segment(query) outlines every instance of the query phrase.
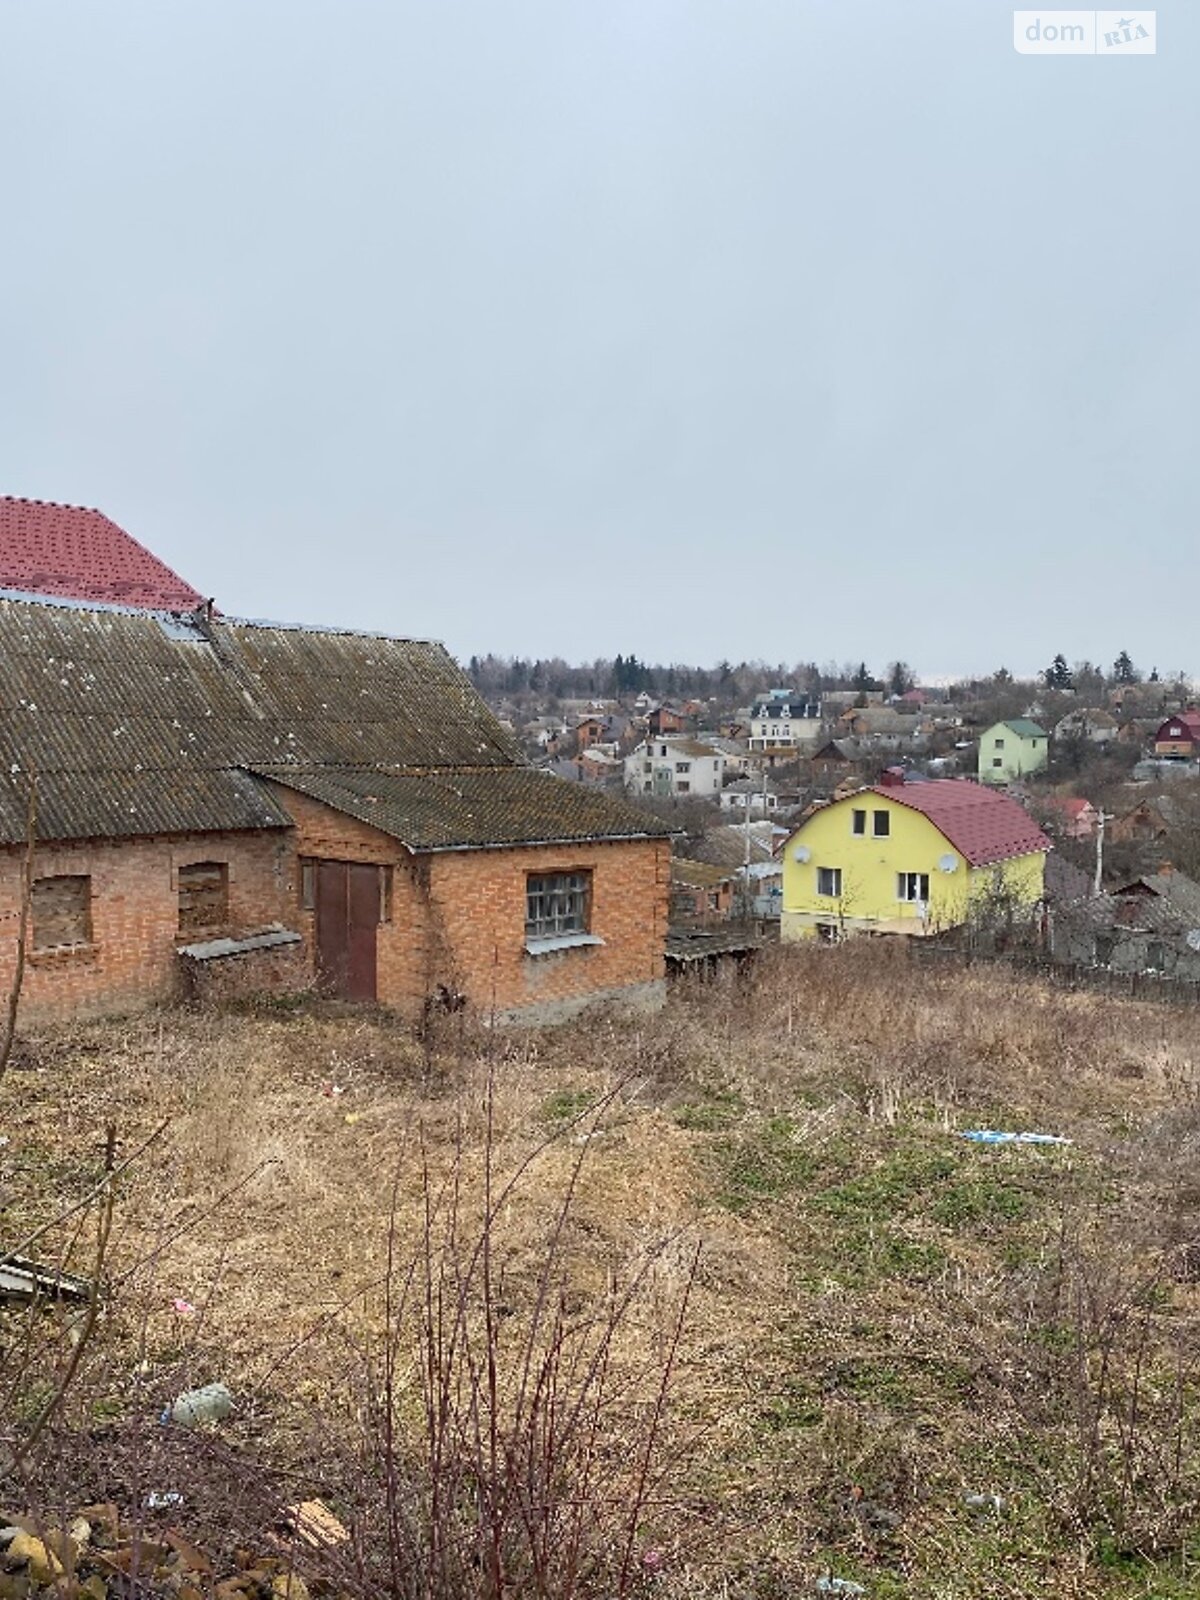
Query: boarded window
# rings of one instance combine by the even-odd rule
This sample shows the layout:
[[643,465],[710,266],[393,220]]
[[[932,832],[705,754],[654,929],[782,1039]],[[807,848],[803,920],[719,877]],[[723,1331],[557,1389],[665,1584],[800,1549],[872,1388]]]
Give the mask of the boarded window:
[[589,932],[591,872],[582,872],[528,875],[527,880],[526,936],[530,938],[549,938]]
[[90,944],[92,939],[91,918],[91,879],[86,874],[35,879],[32,888],[33,947],[35,951]]
[[300,893],[301,909],[309,911],[315,910],[316,901],[316,862],[310,859],[302,859],[300,863]]
[[202,862],[180,867],[178,876],[179,896],[179,930],[182,935],[224,927],[228,921],[228,868],[226,863]]

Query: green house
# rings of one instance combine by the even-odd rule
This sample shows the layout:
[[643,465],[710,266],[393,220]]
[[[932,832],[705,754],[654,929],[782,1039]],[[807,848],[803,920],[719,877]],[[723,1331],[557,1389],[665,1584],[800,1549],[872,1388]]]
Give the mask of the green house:
[[1038,724],[1024,717],[997,723],[980,736],[978,759],[978,776],[981,783],[1003,785],[1044,769],[1047,765],[1049,736]]

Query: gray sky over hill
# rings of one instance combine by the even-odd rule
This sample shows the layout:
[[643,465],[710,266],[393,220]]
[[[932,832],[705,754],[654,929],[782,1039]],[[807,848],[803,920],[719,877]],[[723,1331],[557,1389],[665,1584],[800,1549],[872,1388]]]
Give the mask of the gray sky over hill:
[[453,650],[583,658],[622,651],[653,659],[905,657],[927,673],[1042,666],[1052,654],[1200,669],[1194,638],[1200,360],[1200,6],[1158,8],[1158,55],[1129,60],[1019,56],[1012,47],[1012,7],[974,0],[336,0],[0,1],[0,188],[4,203],[0,491],[99,506],[231,612],[443,637]]

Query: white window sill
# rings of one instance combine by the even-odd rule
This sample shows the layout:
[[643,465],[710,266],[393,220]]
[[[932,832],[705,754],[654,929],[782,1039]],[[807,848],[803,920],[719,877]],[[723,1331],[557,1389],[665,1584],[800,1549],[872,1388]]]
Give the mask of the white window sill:
[[603,946],[605,941],[598,936],[586,933],[576,933],[549,937],[527,938],[525,942],[526,953],[532,956],[547,954],[577,947]]

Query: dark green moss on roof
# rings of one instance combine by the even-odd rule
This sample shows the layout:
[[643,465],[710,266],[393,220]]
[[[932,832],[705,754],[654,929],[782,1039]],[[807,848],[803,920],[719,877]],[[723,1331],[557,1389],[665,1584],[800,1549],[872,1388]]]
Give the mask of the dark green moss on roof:
[[256,768],[257,773],[382,830],[417,852],[541,842],[571,842],[669,836],[668,825],[622,801],[579,784],[568,783],[526,765],[502,769],[450,769],[428,772],[351,768]]
[[[307,774],[294,788],[325,781],[327,802],[357,816],[370,795],[386,788],[391,798],[386,829],[417,849],[665,832],[622,802],[534,773],[459,667],[440,645],[339,632],[220,621],[206,624],[159,620],[154,614],[0,598],[0,843],[24,839],[29,773],[37,775],[38,835],[45,839],[105,838],[288,826],[290,820],[278,797],[251,770]],[[463,774],[448,787],[437,787],[438,775]]]

